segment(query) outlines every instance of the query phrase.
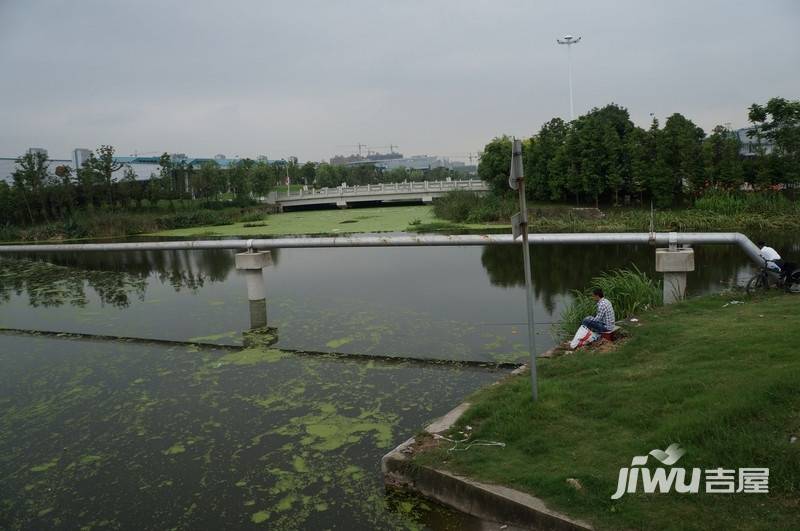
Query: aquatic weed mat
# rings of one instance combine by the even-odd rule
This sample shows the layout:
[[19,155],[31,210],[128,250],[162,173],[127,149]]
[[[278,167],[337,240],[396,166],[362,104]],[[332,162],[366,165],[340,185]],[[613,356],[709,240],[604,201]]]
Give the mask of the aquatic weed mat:
[[431,419],[447,411],[469,393],[499,377],[499,373],[480,369],[394,364],[296,356],[268,348],[218,350],[0,335],[0,473],[4,479],[0,491],[0,528],[31,529],[107,526],[127,528],[328,528],[344,522],[352,529],[417,527],[430,505],[420,508],[410,501],[391,503],[385,498],[379,467],[380,457]]

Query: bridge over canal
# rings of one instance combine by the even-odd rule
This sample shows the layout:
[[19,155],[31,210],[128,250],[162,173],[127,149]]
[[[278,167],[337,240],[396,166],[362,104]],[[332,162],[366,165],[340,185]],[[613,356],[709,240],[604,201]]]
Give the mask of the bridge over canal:
[[287,192],[283,191],[274,192],[269,196],[268,201],[277,204],[282,208],[319,205],[335,205],[341,208],[345,208],[350,204],[362,202],[401,202],[418,201],[424,203],[430,203],[433,199],[453,190],[461,190],[479,192],[485,192],[489,190],[488,184],[479,180],[452,180],[450,181],[431,181],[375,184],[369,185],[349,186],[345,185],[333,188],[310,189]]

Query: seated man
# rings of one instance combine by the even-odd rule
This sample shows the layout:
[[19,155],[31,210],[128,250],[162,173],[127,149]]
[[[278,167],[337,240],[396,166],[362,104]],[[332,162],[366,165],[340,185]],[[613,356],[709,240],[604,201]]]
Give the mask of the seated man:
[[604,294],[603,290],[599,288],[595,288],[592,295],[597,304],[597,311],[594,317],[587,316],[581,323],[595,333],[602,333],[611,331],[614,328],[616,319],[613,307],[611,303],[608,299],[604,298]]
[[768,246],[762,241],[758,241],[756,244],[760,251],[760,256],[766,261],[766,265],[768,269],[777,273],[781,273],[783,266],[783,261],[778,253],[772,248]]

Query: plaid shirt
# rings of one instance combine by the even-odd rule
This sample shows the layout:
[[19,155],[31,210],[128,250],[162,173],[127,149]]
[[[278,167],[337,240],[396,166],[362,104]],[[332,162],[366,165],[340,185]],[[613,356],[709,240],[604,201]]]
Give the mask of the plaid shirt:
[[606,298],[602,298],[597,303],[597,313],[595,318],[604,324],[607,328],[612,329],[615,325],[615,315],[613,307],[610,301]]

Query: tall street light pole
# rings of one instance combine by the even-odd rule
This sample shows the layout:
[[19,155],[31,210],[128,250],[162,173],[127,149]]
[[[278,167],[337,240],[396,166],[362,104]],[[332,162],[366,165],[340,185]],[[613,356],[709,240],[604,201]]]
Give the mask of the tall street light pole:
[[537,379],[534,304],[529,242],[528,237],[528,218],[522,156],[522,141],[518,139],[512,139],[512,154],[509,181],[510,188],[519,192],[520,211],[512,217],[512,235],[515,240],[522,235],[523,265],[526,287],[526,303],[528,322],[532,400],[537,402],[538,396],[538,384]]
[[570,119],[574,120],[573,86],[572,75],[571,46],[581,41],[581,37],[575,37],[571,35],[565,35],[563,39],[557,39],[558,44],[567,45],[568,53],[569,75],[570,112]]

